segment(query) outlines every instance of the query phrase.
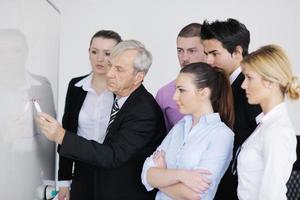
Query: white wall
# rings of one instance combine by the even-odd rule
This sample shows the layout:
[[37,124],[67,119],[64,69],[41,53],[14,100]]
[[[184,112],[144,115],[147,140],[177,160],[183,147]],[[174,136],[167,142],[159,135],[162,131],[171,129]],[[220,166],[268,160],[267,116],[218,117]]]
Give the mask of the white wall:
[[[55,0],[62,13],[61,30],[61,50],[59,86],[59,106],[58,113],[60,119],[61,117],[64,105],[64,100],[68,82],[72,77],[82,75],[88,73],[90,69],[88,59],[88,45],[90,38],[95,31],[102,29],[111,29],[119,32],[124,39],[136,39],[142,41],[153,54],[154,60],[152,67],[146,78],[145,84],[148,89],[155,95],[158,88],[176,77],[179,69],[176,53],[176,48],[175,43],[177,34],[182,27],[192,22],[201,22],[205,19],[212,20],[218,19],[223,20],[230,17],[238,19],[247,26],[251,33],[251,38],[250,51],[254,50],[260,46],[270,43],[275,43],[284,47],[288,53],[294,66],[294,70],[299,77],[300,73],[300,61],[298,55],[300,51],[300,16],[299,12],[300,8],[300,4],[298,0],[279,0],[275,1],[269,0],[253,0],[248,2],[235,0],[219,1],[212,1],[190,0],[186,1],[178,0],[167,1],[167,0],[156,1],[134,0],[122,1],[112,0],[108,1],[92,0]],[[290,110],[295,122],[300,106],[299,102]],[[297,132],[300,133],[300,127],[298,122],[297,127]]]
[[29,48],[29,53],[26,65],[27,68],[30,72],[47,77],[51,84],[54,96],[55,104],[57,106],[58,90],[58,74],[59,58],[60,16],[51,6],[46,0],[0,0],[0,28],[13,28],[21,30],[25,34]]
[[[0,29],[12,28],[21,30],[25,35],[27,39],[29,50],[28,59],[26,65],[27,70],[35,74],[46,77],[51,82],[55,105],[57,105],[58,93],[58,77],[60,24],[60,14],[45,0],[0,0]],[[5,188],[5,191],[1,192],[2,199],[36,199],[36,187],[41,184],[41,178],[49,179],[53,180],[54,170],[52,166],[55,150],[54,143],[50,142],[44,137],[31,136],[32,138],[28,137],[32,132],[31,128],[34,124],[32,110],[28,109],[26,113],[28,118],[23,118],[31,120],[25,120],[24,124],[17,123],[8,130],[4,128],[0,135],[16,132],[16,139],[9,142],[18,144],[19,152],[11,152],[11,144],[3,151],[0,157],[5,162],[0,171],[10,177],[6,179],[2,176],[6,181],[3,185],[1,184],[1,189]],[[50,95],[47,95],[49,91],[44,88],[43,92],[37,89],[35,95],[40,94],[42,92],[40,96],[33,96],[39,98],[42,109],[54,116],[54,106]],[[24,103],[23,99],[16,101],[16,97],[10,101],[5,95],[0,102],[1,107],[12,108],[19,108]],[[12,116],[12,110],[18,109],[11,109],[3,114],[3,109],[1,109],[2,114],[10,123],[14,123]],[[31,179],[28,184],[21,183],[26,179]],[[21,104],[16,106],[15,101]],[[3,141],[1,141],[1,147],[3,147]],[[29,148],[24,150],[24,146]],[[26,140],[23,138],[26,134]],[[16,77],[8,77],[13,79]],[[24,114],[18,110],[23,116]]]

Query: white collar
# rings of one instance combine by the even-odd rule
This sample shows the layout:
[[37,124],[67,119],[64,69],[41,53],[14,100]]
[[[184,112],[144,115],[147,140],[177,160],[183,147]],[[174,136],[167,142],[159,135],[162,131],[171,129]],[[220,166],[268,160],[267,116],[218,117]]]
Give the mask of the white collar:
[[238,68],[234,70],[232,74],[229,76],[230,84],[231,84],[235,81],[238,76],[242,71],[241,67],[239,66]]
[[121,109],[121,108],[125,102],[128,98],[130,96],[124,96],[126,97],[122,97],[118,98],[118,105],[120,109]]
[[92,81],[92,79],[93,73],[90,73],[89,75],[82,79],[74,85],[77,87],[82,87],[83,90],[87,92],[90,92],[95,93],[95,90],[91,87]]
[[265,123],[271,119],[272,119],[274,115],[275,116],[279,115],[280,116],[282,112],[287,110],[285,102],[283,102],[277,105],[273,108],[266,114],[263,113],[263,112],[259,114],[256,118],[256,122],[257,124],[261,123]]
[[[81,80],[74,85],[77,87],[82,87],[84,91],[91,92],[95,93],[94,89],[91,86],[91,84],[93,73],[90,73],[89,75]],[[120,109],[128,98],[130,96],[124,96],[126,97],[122,97],[118,98],[118,105]]]
[[[91,92],[92,93],[97,94],[95,90],[92,87],[92,81],[93,73],[90,73],[89,75],[79,81],[74,85],[77,87],[82,87],[83,90],[87,92]],[[111,93],[107,88],[102,92],[107,93]],[[119,99],[118,101],[119,107],[121,108],[120,104],[119,103]],[[125,97],[127,98],[123,101],[125,102],[128,97]],[[123,103],[122,104],[123,106]]]

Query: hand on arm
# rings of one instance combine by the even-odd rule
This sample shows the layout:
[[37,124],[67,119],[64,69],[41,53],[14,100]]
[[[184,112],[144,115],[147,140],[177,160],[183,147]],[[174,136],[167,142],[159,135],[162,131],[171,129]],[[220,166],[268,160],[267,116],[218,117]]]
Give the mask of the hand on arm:
[[[148,182],[154,187],[160,188],[163,187],[169,186],[181,182],[192,190],[198,193],[203,192],[209,187],[210,183],[209,179],[205,176],[211,174],[209,171],[200,169],[192,170],[169,169],[166,168],[165,153],[163,150],[158,150],[153,153],[152,157],[156,167],[153,167],[148,170],[147,175]],[[160,177],[164,177],[163,179]]]
[[147,171],[147,175],[146,175],[148,183],[153,187],[157,187],[156,188],[168,186],[179,182],[180,181],[178,178],[177,173],[178,175],[178,170],[175,170],[167,169],[165,158],[165,152],[162,150],[156,150],[152,155],[152,159],[156,167],[152,167]]
[[182,183],[192,190],[198,193],[201,193],[206,191],[209,187],[211,183],[211,182],[206,176],[211,174],[209,171],[201,169],[197,169],[195,170],[179,170],[179,172],[178,174],[180,182]]
[[156,151],[152,154],[154,163],[155,163],[156,167],[161,168],[167,168],[167,165],[165,159],[165,154],[164,150],[158,150]]
[[[200,198],[200,194],[206,192],[210,186],[211,183],[209,179],[206,178],[206,176],[212,174],[208,171],[206,170],[202,170],[198,169],[200,170],[193,170],[192,171],[188,170],[181,170],[181,173],[180,171],[182,177],[178,179],[186,180],[185,181],[185,185],[182,181],[178,183],[164,187],[158,187],[159,190],[165,194],[173,199],[187,199],[198,200],[202,198]],[[194,180],[189,180],[189,177],[194,175],[193,174],[197,171],[195,176],[202,176],[202,181],[201,179],[193,178]],[[196,184],[196,188],[199,188],[197,189],[192,189],[195,180],[199,183],[199,185]]]
[[[162,192],[173,199],[200,199],[200,194],[206,191],[210,185],[210,181],[208,180],[206,176],[212,174],[206,170],[198,170],[199,173],[197,174],[204,178],[203,182],[198,181],[202,183],[200,186],[201,190],[197,193],[183,183],[184,180],[188,185],[189,183],[188,178],[184,178],[185,176],[184,174],[189,172],[191,170],[185,170],[185,172],[181,172],[183,175],[178,175],[180,169],[167,169],[164,150],[167,149],[173,136],[175,133],[171,131],[166,137],[162,143],[157,149],[158,149],[152,156],[147,158],[144,164],[142,175],[142,179],[143,183],[148,191],[152,190],[154,188],[158,188]],[[194,171],[190,173],[195,173],[195,169]],[[203,174],[200,173],[203,172]]]

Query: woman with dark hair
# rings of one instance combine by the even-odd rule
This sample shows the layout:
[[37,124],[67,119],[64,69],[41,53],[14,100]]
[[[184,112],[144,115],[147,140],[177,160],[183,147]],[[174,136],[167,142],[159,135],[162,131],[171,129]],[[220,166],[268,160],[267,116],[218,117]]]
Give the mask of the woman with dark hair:
[[234,118],[232,94],[230,84],[226,76],[222,70],[218,68],[214,68],[205,63],[195,63],[182,68],[176,80],[176,90],[173,99],[175,100],[180,112],[185,115],[171,130],[162,143],[152,155],[146,159],[142,173],[142,181],[148,191],[154,188],[159,188],[156,198],[157,200],[180,199],[213,199],[220,180],[224,174],[231,160],[234,137],[233,133],[229,127],[233,127]]
[[[78,134],[78,135],[90,140],[94,140],[100,143],[102,143],[105,137],[114,97],[113,94],[106,89],[106,73],[108,70],[108,61],[112,48],[122,40],[118,33],[110,30],[101,30],[96,32],[91,39],[89,49],[89,59],[91,64],[92,70],[90,74],[72,79],[69,84],[65,104],[65,108],[62,123],[64,128]],[[94,199],[94,170],[92,166],[82,162],[76,161],[60,156],[59,159],[59,170],[58,174],[59,184],[59,190],[58,199],[61,200],[83,200],[81,199],[90,200]],[[73,163],[74,167],[74,173],[73,170]]]

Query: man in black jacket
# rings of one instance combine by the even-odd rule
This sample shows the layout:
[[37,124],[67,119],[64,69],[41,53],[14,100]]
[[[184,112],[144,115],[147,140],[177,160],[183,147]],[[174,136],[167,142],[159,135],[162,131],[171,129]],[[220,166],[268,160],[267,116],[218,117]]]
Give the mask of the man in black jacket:
[[[227,74],[231,83],[234,100],[235,122],[233,130],[235,134],[235,139],[234,144],[233,155],[236,155],[237,150],[257,126],[255,118],[261,111],[260,105],[250,105],[247,100],[245,92],[241,87],[241,85],[244,79],[244,76],[241,70],[240,64],[244,56],[248,55],[248,48],[250,41],[250,33],[245,25],[234,19],[228,19],[225,21],[215,21],[210,23],[204,20],[201,31],[201,38],[203,42],[204,52],[207,56],[207,63],[215,67],[222,68]],[[236,159],[234,157],[229,167],[219,185],[215,198],[215,200],[237,200],[237,176],[234,172],[236,167]]]
[[63,129],[59,123],[53,118],[42,112],[37,120],[43,132],[47,138],[62,145],[58,154],[66,157],[95,165],[95,200],[122,200],[126,199],[135,200],[141,200],[154,199],[154,193],[147,193],[141,182],[140,175],[145,158],[151,154],[160,143],[165,135],[165,127],[162,113],[158,105],[152,96],[144,87],[142,83],[152,61],[151,55],[140,42],[133,40],[128,40],[120,43],[112,50],[110,64],[110,69],[107,74],[107,88],[117,96],[112,110],[110,122],[108,126],[107,133],[103,144],[82,138]]

